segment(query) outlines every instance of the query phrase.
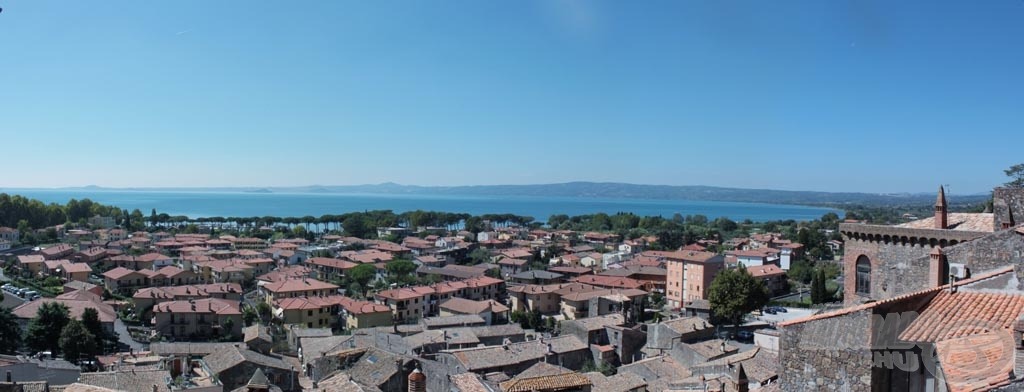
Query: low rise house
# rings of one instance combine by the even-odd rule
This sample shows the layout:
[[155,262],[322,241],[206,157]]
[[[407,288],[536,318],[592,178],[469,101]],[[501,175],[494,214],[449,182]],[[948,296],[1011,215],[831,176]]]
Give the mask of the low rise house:
[[390,306],[398,320],[413,320],[438,314],[440,303],[452,297],[459,297],[474,300],[482,300],[497,299],[503,291],[505,282],[499,279],[484,276],[458,281],[446,281],[427,286],[417,286],[381,291],[375,295],[376,302]]
[[229,335],[236,336],[241,336],[242,320],[239,302],[213,298],[195,300],[169,301],[157,304],[153,307],[154,321],[153,333],[166,337],[177,339],[192,339],[196,337],[212,337]]
[[563,295],[561,301],[561,314],[567,319],[573,319],[598,316],[615,313],[621,313],[631,322],[636,320],[643,312],[647,292],[636,289],[598,289],[592,291],[571,293]]
[[765,285],[768,289],[772,296],[783,294],[788,291],[788,282],[786,272],[781,268],[773,264],[767,264],[767,265],[747,267],[748,272],[755,278],[763,281]]
[[11,243],[18,243],[20,239],[20,232],[16,229],[8,227],[0,227],[0,240],[8,241]]
[[12,310],[23,330],[28,327],[29,321],[35,318],[40,307],[47,303],[59,303],[68,307],[70,318],[81,319],[82,313],[88,308],[96,309],[103,329],[109,333],[114,333],[114,324],[117,319],[117,314],[111,305],[103,302],[102,297],[87,291],[80,290],[59,295],[55,298],[43,298],[33,301],[25,302]]
[[240,343],[236,345],[230,345],[225,349],[217,351],[203,357],[213,373],[217,375],[225,390],[232,391],[240,387],[244,387],[258,370],[262,372],[271,384],[280,388],[284,391],[297,391],[301,389],[297,379],[298,373],[294,366],[279,357],[262,354],[242,347]]
[[670,351],[676,347],[676,345],[683,343],[692,343],[713,338],[716,326],[706,320],[698,317],[682,317],[653,324],[648,327],[648,334],[647,345],[648,349],[655,350]]
[[546,271],[558,273],[563,275],[570,279],[592,274],[594,272],[591,268],[576,266],[559,266],[549,267]]
[[[62,359],[39,358],[19,355],[0,355],[0,375],[6,375],[6,385],[0,382],[0,390],[10,391],[16,388],[3,389],[4,386],[10,386],[23,385],[25,391],[29,391],[30,383],[37,382],[53,385],[67,385],[77,381],[81,373],[81,367]],[[47,389],[37,389],[42,392]]]
[[492,346],[442,351],[437,355],[438,361],[442,363],[453,373],[459,373],[465,371],[481,374],[485,374],[493,372],[502,372],[509,375],[517,374],[541,361],[573,370],[579,370],[591,355],[587,344],[575,336],[568,335],[545,339],[534,340],[497,346]]
[[537,311],[546,314],[558,314],[561,310],[561,305],[562,296],[580,292],[587,292],[597,290],[592,286],[579,283],[562,283],[564,284],[542,285],[519,285],[511,286],[507,289],[511,302],[511,309],[514,311]]
[[125,294],[130,294],[135,290],[147,286],[149,282],[148,276],[138,271],[132,270],[122,267],[117,267],[102,274],[107,290],[114,292]]
[[745,267],[766,265],[767,264],[779,264],[779,258],[781,253],[778,249],[764,247],[755,249],[736,251],[730,251],[725,254],[735,257],[737,262]]
[[300,279],[286,279],[265,284],[260,287],[260,290],[268,304],[272,304],[276,301],[287,298],[327,296],[337,293],[338,286],[333,284],[310,278],[304,278]]
[[320,257],[312,257],[305,261],[306,265],[316,272],[316,277],[320,279],[329,280],[339,279],[345,275],[350,270],[359,264],[349,261],[340,259]]
[[779,255],[779,265],[781,269],[788,271],[793,261],[795,261],[803,259],[804,245],[799,243],[792,242],[790,243],[779,245],[780,254]]
[[525,284],[541,285],[562,283],[566,281],[565,276],[559,273],[543,270],[530,270],[517,273],[510,276],[511,280],[516,283]]
[[72,245],[64,243],[60,243],[43,249],[38,252],[38,254],[42,255],[45,260],[53,260],[65,258],[70,256],[76,251]]
[[494,300],[477,301],[456,297],[444,301],[440,306],[440,316],[465,315],[477,315],[484,319],[487,325],[499,323],[503,323],[508,321],[509,311],[508,307]]
[[643,283],[637,280],[625,277],[598,275],[586,275],[572,279],[576,282],[597,287],[607,288],[628,289],[644,289],[646,288]]
[[632,279],[640,282],[647,291],[654,291],[665,292],[667,281],[667,269],[653,266],[635,265],[621,267],[604,271],[598,274],[604,276],[623,277]]
[[40,273],[45,270],[45,265],[44,261],[46,260],[44,256],[40,254],[35,254],[33,255],[23,255],[17,256],[17,266],[23,276],[36,276]]
[[89,292],[94,294],[98,296],[102,296],[103,292],[103,287],[90,283],[86,282],[76,281],[71,281],[64,284],[63,289],[63,293],[69,293],[75,291],[81,290]]
[[274,301],[274,316],[281,320],[284,324],[295,324],[302,325],[308,328],[326,328],[335,326],[348,329],[367,328],[392,325],[392,310],[387,306],[366,301],[357,300],[339,295],[327,295],[329,296],[299,297],[293,297]]
[[[243,292],[241,286],[235,283],[219,283],[217,284],[183,285],[182,286],[148,287],[137,290],[131,297],[136,311],[144,313],[148,309],[159,303],[174,301],[182,301],[211,298],[221,299],[231,301],[240,301]],[[143,313],[142,317],[147,316]]]
[[510,258],[502,258],[496,263],[499,265],[501,276],[510,276],[529,270],[529,263],[526,259]]

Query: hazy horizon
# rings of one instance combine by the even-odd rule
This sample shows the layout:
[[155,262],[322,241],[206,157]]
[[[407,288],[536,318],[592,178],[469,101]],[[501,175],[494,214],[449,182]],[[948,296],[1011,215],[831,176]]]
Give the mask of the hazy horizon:
[[316,184],[525,185],[582,181],[832,192],[924,193],[946,183],[953,194],[980,194],[1006,181],[1002,170],[1021,161],[1024,85],[1024,1],[1008,0],[973,3],[914,1],[747,3],[567,1],[398,3],[314,2],[268,6],[241,1],[152,3],[118,1],[85,3],[42,0],[5,2],[0,18],[0,119],[7,161],[15,164],[0,185],[10,188],[47,188],[95,185],[106,187],[290,187]]
[[[937,190],[870,192],[853,190],[847,191],[830,191],[815,189],[793,189],[736,187],[695,184],[672,185],[668,184],[644,184],[623,182],[601,181],[569,181],[561,183],[504,184],[431,185],[404,184],[388,181],[377,183],[355,184],[312,184],[292,186],[266,185],[210,186],[131,186],[115,187],[92,184],[49,187],[30,187],[0,186],[0,192],[23,190],[58,190],[92,189],[118,191],[130,191],[195,190],[235,190],[241,192],[246,190],[279,189],[296,189],[322,187],[368,187],[392,184],[393,185],[428,188],[451,188],[505,186],[540,186],[576,183],[594,183],[617,184],[644,186],[660,186],[699,187],[704,186],[718,188],[749,190],[768,190],[802,192],[849,193],[882,194],[932,194]],[[955,195],[970,196],[990,193],[991,189],[980,192],[957,192],[945,184],[940,184],[947,188],[946,195]]]

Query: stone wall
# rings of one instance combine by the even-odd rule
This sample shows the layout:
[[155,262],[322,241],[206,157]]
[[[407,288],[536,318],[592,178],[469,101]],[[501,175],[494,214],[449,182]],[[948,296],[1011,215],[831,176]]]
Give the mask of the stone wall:
[[614,345],[621,364],[628,364],[633,362],[642,358],[641,351],[647,340],[647,333],[639,330],[614,326],[608,326],[604,329],[609,339],[610,344]]
[[788,391],[870,391],[872,376],[872,355],[869,339],[871,318],[870,311],[861,311],[831,318],[811,321],[799,324],[785,326],[781,329],[780,346],[780,376],[781,390]]
[[1012,227],[1024,223],[1024,189],[1002,188],[996,188],[993,192],[993,208],[995,227],[996,230],[1000,230],[1004,223],[1009,223]]
[[[841,224],[840,229],[846,242],[843,261],[844,265],[844,301],[849,305],[864,302],[869,299],[880,300],[928,288],[929,255],[935,246],[954,247],[990,234],[986,233],[949,230],[925,229],[913,229],[889,226],[854,224]],[[870,297],[856,294],[856,261],[862,255],[868,257],[872,266]]]
[[[859,303],[869,299],[882,299],[927,288],[929,283],[928,276],[929,257],[932,247],[925,244],[915,244],[889,243],[850,238],[845,242],[844,267],[844,299],[847,304]],[[856,261],[861,256],[866,256],[872,265],[870,297],[856,294]]]

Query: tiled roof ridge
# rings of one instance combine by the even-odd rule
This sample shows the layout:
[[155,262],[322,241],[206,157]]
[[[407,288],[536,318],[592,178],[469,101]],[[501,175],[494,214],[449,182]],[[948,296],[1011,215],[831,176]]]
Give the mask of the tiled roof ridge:
[[[813,315],[801,318],[779,323],[778,326],[783,327],[804,323],[810,321],[825,319],[851,314],[856,312],[873,308],[877,306],[894,302],[926,294],[935,293],[949,288],[951,285],[943,285],[904,294],[890,298],[864,304],[849,307],[830,312]],[[985,280],[1007,273],[1014,272],[1014,266],[1006,266],[980,275],[953,283],[952,287],[958,287],[979,282]]]

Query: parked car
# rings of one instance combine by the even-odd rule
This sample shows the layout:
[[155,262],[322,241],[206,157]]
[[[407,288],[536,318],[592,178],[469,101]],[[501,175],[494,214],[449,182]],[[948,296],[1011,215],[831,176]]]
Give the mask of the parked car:
[[763,310],[764,315],[765,314],[769,314],[774,315],[777,313],[773,307],[768,307]]
[[752,332],[744,330],[743,331],[739,331],[736,335],[738,340],[745,341],[752,341],[754,336]]
[[734,336],[732,332],[722,330],[724,331],[720,331],[716,334],[717,338],[724,340],[730,340],[734,339]]

